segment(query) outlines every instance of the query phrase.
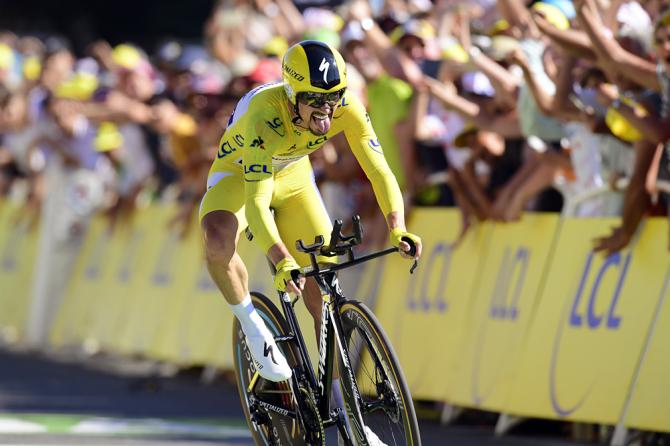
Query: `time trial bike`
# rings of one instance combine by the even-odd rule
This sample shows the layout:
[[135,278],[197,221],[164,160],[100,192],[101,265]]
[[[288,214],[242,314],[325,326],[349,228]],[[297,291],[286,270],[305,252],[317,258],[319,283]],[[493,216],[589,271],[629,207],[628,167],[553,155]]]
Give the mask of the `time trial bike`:
[[[356,258],[352,248],[362,242],[362,230],[359,216],[353,219],[353,235],[346,236],[341,233],[342,220],[335,220],[329,243],[325,244],[323,236],[316,236],[314,244],[306,245],[301,239],[296,242],[298,250],[310,254],[311,266],[303,268],[293,278],[314,277],[320,287],[323,299],[318,347],[318,364],[316,373],[310,359],[294,308],[299,296],[292,298],[287,292],[278,292],[283,313],[265,296],[256,292],[251,293],[254,306],[270,330],[293,371],[290,380],[277,383],[263,379],[257,372],[239,322],[235,319],[233,330],[233,348],[236,379],[243,410],[256,445],[325,445],[325,428],[337,425],[341,441],[347,445],[421,445],[420,434],[411,395],[395,353],[378,320],[365,304],[345,297],[339,284],[336,272],[391,253],[397,252],[399,248],[390,248]],[[331,408],[330,398],[334,369],[338,372],[346,413],[339,407]],[[346,256],[346,261],[336,264],[319,264],[316,256]],[[410,239],[403,239],[411,245],[410,255],[415,255],[416,248]],[[252,236],[247,230],[247,236],[250,240]],[[416,267],[416,260],[410,271]]]

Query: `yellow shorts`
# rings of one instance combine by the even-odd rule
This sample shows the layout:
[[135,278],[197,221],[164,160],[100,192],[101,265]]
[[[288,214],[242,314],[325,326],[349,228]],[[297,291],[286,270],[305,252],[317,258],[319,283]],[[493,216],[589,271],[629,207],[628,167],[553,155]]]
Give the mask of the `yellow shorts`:
[[[307,244],[312,244],[316,235],[323,235],[328,243],[332,225],[314,179],[313,172],[308,157],[305,157],[274,174],[274,192],[271,204],[280,236],[291,254],[301,266],[309,265],[309,256],[296,250],[295,243],[300,238]],[[201,202],[199,214],[200,222],[208,212],[220,210],[228,211],[234,214],[238,221],[238,235],[248,226],[244,211],[245,195],[243,174],[239,166],[231,166],[230,170],[210,173],[208,188]]]

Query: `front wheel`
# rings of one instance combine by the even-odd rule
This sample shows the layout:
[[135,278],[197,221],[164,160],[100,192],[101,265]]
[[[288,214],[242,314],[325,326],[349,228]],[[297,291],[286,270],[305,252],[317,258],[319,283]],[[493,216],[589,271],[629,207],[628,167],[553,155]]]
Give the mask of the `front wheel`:
[[[259,377],[253,389],[249,392],[249,387],[256,370],[242,330],[238,320],[234,317],[233,330],[233,344],[234,364],[237,386],[244,414],[254,439],[255,444],[260,446],[299,445],[305,445],[304,433],[295,419],[264,409],[257,401],[263,401],[296,412],[297,407],[288,382],[275,383]],[[289,331],[286,321],[276,306],[266,297],[259,293],[252,292],[251,296],[254,307],[265,323],[268,328],[275,337],[288,335]],[[288,342],[277,343],[292,368],[296,365],[298,356]]]
[[[375,316],[364,304],[356,301],[348,301],[340,307],[340,313],[343,333],[352,367],[356,374],[356,382],[360,396],[350,389],[346,389],[348,380],[342,379],[343,392],[352,426],[355,437],[359,438],[359,443],[376,444],[375,437],[388,446],[402,445],[421,446],[419,429],[411,396],[397,358],[387,338]],[[348,372],[339,360],[341,377],[346,377]],[[363,421],[363,426],[358,426],[356,419]],[[361,441],[361,435],[365,435],[365,440]]]

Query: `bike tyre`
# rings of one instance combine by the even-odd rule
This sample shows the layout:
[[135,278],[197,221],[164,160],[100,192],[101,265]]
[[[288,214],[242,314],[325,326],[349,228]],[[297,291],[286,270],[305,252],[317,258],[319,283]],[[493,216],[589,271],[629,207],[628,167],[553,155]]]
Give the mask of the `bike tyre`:
[[[363,303],[353,300],[347,300],[339,309],[343,331],[342,335],[347,346],[352,367],[357,367],[355,380],[363,401],[369,388],[359,388],[363,377],[364,357],[365,353],[362,349],[357,352],[352,351],[352,342],[364,343],[369,360],[374,362],[375,368],[380,367],[384,374],[392,384],[393,394],[398,404],[398,421],[402,420],[402,431],[404,439],[399,443],[392,431],[390,436],[385,432],[379,432],[371,428],[377,435],[385,435],[379,439],[389,446],[401,445],[414,446],[421,446],[420,433],[412,398],[399,362],[390,342],[376,317]],[[368,426],[368,417],[361,403],[349,388],[350,384],[346,378],[347,372],[341,361],[338,361],[340,372],[340,382],[343,389],[343,396],[349,407],[348,414],[349,418],[361,416],[364,425]],[[362,434],[356,426],[360,424],[361,418],[355,423],[351,423],[354,438],[358,439],[358,443],[367,443],[360,440]],[[360,342],[352,339],[355,332],[359,332]]]
[[[256,423],[251,419],[249,401],[246,389],[255,370],[253,363],[250,359],[250,354],[246,348],[246,342],[238,320],[234,317],[233,328],[233,350],[235,377],[241,404],[246,420],[256,445],[260,446],[281,445],[305,445],[304,436],[298,421],[272,413],[268,413],[270,428]],[[274,336],[284,336],[290,333],[288,325],[283,315],[274,303],[261,293],[252,292],[251,297],[254,307]],[[292,369],[295,369],[299,356],[290,342],[277,343]],[[256,387],[264,386],[284,390],[281,386],[287,387],[286,383],[274,383],[259,377],[259,383]],[[294,397],[289,394],[289,404],[294,404]]]

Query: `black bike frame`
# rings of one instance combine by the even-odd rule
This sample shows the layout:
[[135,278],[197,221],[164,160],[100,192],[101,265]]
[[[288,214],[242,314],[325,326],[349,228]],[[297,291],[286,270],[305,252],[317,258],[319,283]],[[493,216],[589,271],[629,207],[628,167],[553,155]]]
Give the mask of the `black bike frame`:
[[[339,313],[339,308],[347,299],[343,294],[337,279],[336,271],[362,263],[397,251],[397,247],[384,250],[339,264],[335,264],[314,270],[306,267],[301,273],[304,277],[314,277],[322,291],[323,295],[321,328],[318,341],[319,349],[318,378],[315,373],[294,308],[297,299],[292,301],[288,293],[280,293],[281,304],[285,318],[289,326],[290,332],[288,336],[277,338],[277,342],[293,342],[297,348],[302,368],[294,371],[292,382],[295,388],[302,382],[308,380],[313,390],[318,392],[317,397],[317,404],[324,426],[330,426],[337,422],[330,414],[330,397],[334,364],[335,348],[335,332],[342,335],[343,331]],[[255,402],[266,409],[291,418],[296,418],[298,414],[255,397]],[[341,341],[340,346],[341,359],[346,372],[353,377],[354,373],[349,359],[347,346]],[[257,382],[255,380],[249,390],[254,390]],[[296,372],[306,375],[296,377]],[[358,389],[351,389],[358,395]],[[355,380],[351,379],[352,383],[356,386]]]

